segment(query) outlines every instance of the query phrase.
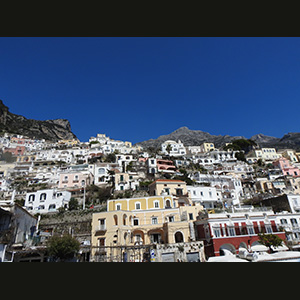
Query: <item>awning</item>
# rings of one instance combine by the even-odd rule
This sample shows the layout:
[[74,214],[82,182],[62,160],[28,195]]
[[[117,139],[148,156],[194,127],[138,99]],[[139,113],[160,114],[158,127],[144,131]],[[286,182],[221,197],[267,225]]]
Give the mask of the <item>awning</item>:
[[253,252],[258,251],[256,252],[264,251],[268,251],[269,249],[269,248],[263,245],[257,244],[252,246],[251,245],[251,249]]

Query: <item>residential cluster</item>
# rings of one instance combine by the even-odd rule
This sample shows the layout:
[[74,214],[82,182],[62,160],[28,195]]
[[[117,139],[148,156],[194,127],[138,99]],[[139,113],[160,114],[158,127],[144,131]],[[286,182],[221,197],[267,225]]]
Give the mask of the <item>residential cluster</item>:
[[5,133],[0,139],[1,154],[0,171],[0,261],[39,261],[44,262],[52,260],[47,253],[47,241],[53,236],[69,233],[80,242],[80,249],[75,261],[104,262],[201,262],[212,261],[220,256],[258,259],[271,250],[259,242],[260,234],[273,234],[285,241],[280,247],[273,247],[272,252],[294,251],[300,257],[300,160],[300,153],[295,149],[264,148],[254,144],[246,150],[236,149],[233,144],[225,144],[218,148],[208,141],[198,146],[186,146],[180,141],[169,140],[162,143],[158,149],[142,147],[127,141],[114,140],[103,134],[98,134],[87,142],[76,140],[61,140],[57,142],[34,140],[24,136]]

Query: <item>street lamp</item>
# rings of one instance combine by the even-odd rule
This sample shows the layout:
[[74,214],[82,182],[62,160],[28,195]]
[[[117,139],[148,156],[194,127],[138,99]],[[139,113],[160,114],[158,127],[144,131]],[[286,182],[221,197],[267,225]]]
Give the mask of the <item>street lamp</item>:
[[84,193],[83,198],[83,211],[85,209],[85,205],[86,191],[86,184],[85,180],[82,180],[82,185]]

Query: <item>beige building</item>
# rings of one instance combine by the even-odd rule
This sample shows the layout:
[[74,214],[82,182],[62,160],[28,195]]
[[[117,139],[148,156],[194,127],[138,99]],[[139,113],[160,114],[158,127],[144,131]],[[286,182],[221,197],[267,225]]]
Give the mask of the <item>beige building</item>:
[[292,162],[295,163],[299,162],[298,157],[298,155],[297,155],[295,150],[291,149],[283,149],[278,151],[278,154],[280,154],[284,157],[288,159]]
[[214,143],[204,143],[200,145],[200,148],[201,152],[209,152],[215,150],[215,148]]
[[177,204],[174,206],[179,206],[189,204],[187,205],[191,204],[187,190],[186,184],[187,183],[181,180],[165,179],[157,179],[157,180],[150,184],[149,187],[149,194],[154,196],[157,195],[170,195],[174,196],[174,200]]
[[[168,244],[187,243],[195,241],[195,234],[193,221],[195,221],[199,211],[203,209],[202,205],[192,206],[173,206],[177,203],[172,195],[166,195],[162,196],[157,196],[138,198],[108,200],[107,207],[107,212],[94,213],[92,221],[92,261],[120,261],[121,253],[128,253],[127,261],[141,261],[149,252],[153,245],[160,244]],[[131,251],[134,247],[138,247],[139,251]]]

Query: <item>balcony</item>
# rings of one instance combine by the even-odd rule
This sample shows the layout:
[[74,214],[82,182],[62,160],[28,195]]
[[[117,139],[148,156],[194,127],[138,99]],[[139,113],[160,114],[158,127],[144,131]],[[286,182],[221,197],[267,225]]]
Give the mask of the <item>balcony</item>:
[[106,233],[107,229],[106,230],[106,225],[102,225],[98,226],[98,227],[95,232],[96,237],[98,235],[104,235]]

